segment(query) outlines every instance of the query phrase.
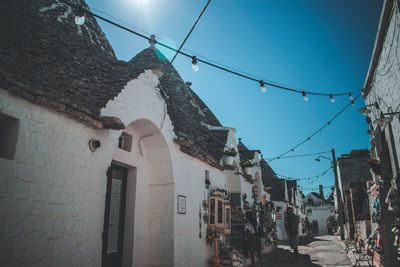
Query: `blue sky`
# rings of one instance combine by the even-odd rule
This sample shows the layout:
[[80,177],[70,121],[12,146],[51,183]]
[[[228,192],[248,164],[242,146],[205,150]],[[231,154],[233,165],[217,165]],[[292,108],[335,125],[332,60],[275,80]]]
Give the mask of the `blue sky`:
[[[270,81],[309,91],[336,93],[360,90],[364,84],[374,44],[382,4],[382,0],[330,0],[253,0],[249,1],[229,0],[212,0],[184,48],[210,59]],[[269,87],[266,93],[262,93],[257,83],[231,75],[199,63],[200,71],[192,72],[190,59],[178,55],[173,64],[184,80],[192,82],[192,88],[211,109],[223,125],[237,128],[237,135],[251,149],[260,149],[266,158],[279,155],[306,138],[349,102],[349,97],[336,97],[336,103],[329,102],[329,97],[309,96],[309,101],[305,102],[300,95]],[[103,15],[94,9],[103,11],[147,33],[154,33],[157,38],[177,47],[183,40],[207,1],[169,0],[86,0],[93,12]],[[337,157],[354,149],[369,148],[366,119],[356,110],[364,104],[361,98],[346,111],[319,134],[289,155],[293,155],[326,151],[335,148]],[[278,174],[301,178],[312,176],[324,171],[331,163],[327,160],[315,161],[315,156],[277,160],[270,164]],[[148,46],[148,42],[105,23],[99,22],[115,51],[118,58],[127,61]],[[304,188],[315,189],[320,183],[327,187],[334,184],[333,172],[329,173],[312,184],[308,180],[300,181]],[[172,57],[173,53],[164,51],[166,55]]]

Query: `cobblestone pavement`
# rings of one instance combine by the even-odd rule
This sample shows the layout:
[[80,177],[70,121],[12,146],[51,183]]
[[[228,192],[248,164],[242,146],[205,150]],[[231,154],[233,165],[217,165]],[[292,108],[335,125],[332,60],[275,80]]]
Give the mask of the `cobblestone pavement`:
[[[280,245],[270,253],[264,255],[264,266],[267,267],[289,266],[310,267],[352,266],[351,260],[350,260],[345,252],[340,240],[337,236],[317,236],[315,237],[300,237],[299,244],[299,260],[295,261],[293,252],[290,248],[287,241],[281,241]],[[249,258],[246,262],[246,266],[251,266]],[[261,266],[257,260],[256,266]]]

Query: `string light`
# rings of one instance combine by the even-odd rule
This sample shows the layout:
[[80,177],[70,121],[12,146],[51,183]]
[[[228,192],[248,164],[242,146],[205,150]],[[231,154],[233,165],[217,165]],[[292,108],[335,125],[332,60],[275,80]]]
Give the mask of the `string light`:
[[331,103],[335,103],[335,99],[334,99],[332,94],[330,94],[330,99]]
[[332,127],[330,120],[329,122],[328,120],[327,125],[330,127]]
[[276,175],[287,179],[302,181],[303,180],[308,180],[313,179],[317,180],[317,179],[322,177],[326,175],[331,169],[331,167],[329,167],[329,168],[322,172],[318,174],[313,176],[300,178],[296,178],[291,176],[287,176],[280,174],[276,173]]
[[[326,123],[319,128],[312,134],[307,138],[302,141],[285,152],[279,155],[278,157],[272,158],[271,158],[267,161],[270,162],[279,158],[291,152],[298,147],[299,147],[308,141],[310,140],[308,139],[314,136],[320,132],[327,126],[330,124]],[[345,106],[329,120],[330,123],[334,120],[348,108],[351,104],[351,102],[350,102]],[[354,99],[352,102],[354,101],[362,95],[360,94],[358,94]]]
[[80,26],[84,24],[85,22],[85,17],[83,16],[75,16],[75,23]]
[[[148,37],[131,29],[130,29],[110,20],[105,18],[77,5],[70,3],[65,0],[57,0],[60,2],[77,9],[82,12],[88,14],[101,20],[140,37],[149,40],[152,40]],[[251,75],[251,76],[243,74],[223,66],[224,65],[217,65],[208,61],[201,59],[196,59],[196,64],[193,64],[192,67],[194,71],[198,71],[199,68],[197,64],[197,61],[221,70],[249,80],[251,80],[259,83],[259,79],[252,78],[256,75]],[[263,82],[267,85],[280,89],[296,93],[301,93],[302,95],[303,92],[308,94],[322,96],[332,96],[331,99],[335,96],[340,96],[347,95],[350,93],[337,93],[333,94],[314,92],[305,92],[301,90],[280,85],[277,83],[267,82]],[[195,57],[196,56],[192,56],[184,52],[180,51],[161,42],[154,41],[159,45],[187,57],[192,58],[192,64]],[[351,93],[361,92],[359,91],[350,92]],[[303,99],[305,95],[303,94]]]
[[302,95],[304,100],[306,101],[310,100],[309,99],[304,91],[302,91]]
[[197,59],[196,56],[193,56],[192,59],[192,67],[193,71],[197,72],[199,69],[199,67],[197,63]]
[[349,95],[349,99],[351,100],[355,99],[354,98],[351,93],[350,91]]
[[355,103],[353,99],[351,102],[352,106],[355,106]]
[[[201,59],[197,59],[196,56],[191,56],[184,52],[178,50],[160,42],[154,40],[155,43],[170,50],[177,52],[180,54],[190,58],[192,58],[192,67],[194,71],[198,71],[199,68],[196,61],[199,61],[205,64],[246,79],[258,82],[259,84],[259,80],[226,68]],[[123,26],[117,23],[105,18],[77,5],[69,3],[65,0],[58,0],[66,5],[77,9],[80,11],[90,15],[103,21],[119,28],[149,41],[154,41],[150,38],[133,30]],[[314,95],[325,96],[329,95],[331,99],[334,102],[333,96],[337,96],[348,95],[349,93],[338,93],[332,94],[313,92],[307,92],[275,84],[269,82],[265,82],[265,84],[275,87],[279,89],[285,90],[297,93],[302,93],[304,100],[307,101],[306,93]],[[313,136],[320,132],[327,124],[325,124],[316,131],[309,137],[279,156],[271,159],[270,161],[277,159],[287,154],[303,144]],[[334,120],[337,117],[352,103],[349,103],[333,117],[330,121]],[[362,94],[360,93],[353,99],[355,100]],[[359,91],[355,91],[350,93],[361,92]]]
[[266,86],[265,88],[265,84],[261,79],[260,83],[260,87],[262,92],[265,93],[267,90]]

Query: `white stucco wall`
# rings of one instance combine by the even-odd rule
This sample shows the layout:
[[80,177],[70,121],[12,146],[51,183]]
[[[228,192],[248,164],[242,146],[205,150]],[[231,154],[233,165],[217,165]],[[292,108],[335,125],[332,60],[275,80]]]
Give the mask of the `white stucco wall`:
[[288,238],[285,228],[284,219],[285,221],[285,212],[288,206],[286,202],[280,201],[273,201],[275,208],[277,207],[281,207],[281,209],[276,213],[280,215],[280,219],[277,218],[276,221],[276,225],[277,235],[279,240],[287,240]]
[[[318,235],[327,235],[328,233],[327,223],[330,216],[334,216],[334,207],[329,205],[324,205],[322,206],[316,206],[318,207],[312,206],[307,206],[305,207],[306,213],[310,223],[312,224],[312,221],[318,221]],[[307,210],[311,209],[311,215],[307,214]]]
[[[20,125],[15,158],[11,160],[0,158],[0,230],[1,234],[0,251],[0,262],[6,266],[100,266],[102,241],[101,235],[103,228],[106,181],[106,170],[110,164],[115,144],[109,140],[117,140],[115,132],[104,130],[95,130],[57,113],[12,96],[0,89],[0,112],[14,117],[20,120]],[[103,144],[94,154],[88,149],[89,138],[99,139]]]
[[[400,48],[400,40],[399,36],[400,28],[400,15],[395,3],[395,8],[383,46],[383,49],[378,61],[376,69],[374,73],[370,91],[365,99],[366,104],[374,104],[376,101],[379,105],[380,109],[379,111],[375,107],[370,107],[372,112],[369,115],[373,121],[380,117],[380,111],[384,113],[389,112],[400,112],[400,90],[399,92],[400,84],[400,59],[398,55]],[[400,125],[399,115],[396,115],[391,123],[392,130],[395,148],[396,148],[397,160],[400,161]],[[394,162],[392,162],[392,166],[394,166]],[[396,163],[400,166],[399,162]],[[392,156],[391,160],[394,160]],[[382,131],[385,130],[381,128]]]
[[[205,187],[205,169],[210,172],[211,186],[226,187],[229,172],[217,169],[180,151],[179,146],[172,142],[175,136],[168,114],[164,122],[165,104],[157,90],[158,76],[149,70],[129,83],[117,97],[108,102],[101,115],[119,117],[128,127],[124,130],[134,137],[131,153],[117,148],[118,138],[122,131],[92,129],[63,115],[20,99],[0,90],[0,111],[21,120],[16,153],[13,160],[0,159],[0,261],[8,266],[18,265],[35,266],[101,266],[102,237],[106,186],[106,172],[111,162],[128,168],[127,205],[125,221],[125,233],[131,236],[124,239],[124,266],[168,265],[183,266],[205,266],[212,253],[212,249],[205,241],[207,225],[199,217],[202,200],[208,196]],[[186,195],[186,214],[177,214],[177,195]],[[250,201],[252,185],[239,176],[240,190],[247,192]],[[101,146],[95,153],[89,150],[88,141],[91,137],[101,141]]]

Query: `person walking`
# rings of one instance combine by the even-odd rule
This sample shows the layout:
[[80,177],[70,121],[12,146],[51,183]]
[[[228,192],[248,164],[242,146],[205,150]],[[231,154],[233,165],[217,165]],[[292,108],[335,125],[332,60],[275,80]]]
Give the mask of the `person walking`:
[[263,235],[263,231],[261,227],[257,221],[256,215],[253,211],[248,211],[246,214],[247,221],[245,225],[245,230],[249,241],[249,245],[251,256],[251,266],[254,267],[255,261],[255,253],[257,253],[259,259],[262,267],[264,266],[262,251],[261,240],[261,236]]
[[289,243],[294,252],[295,259],[297,262],[298,258],[298,247],[299,231],[298,227],[299,223],[299,219],[297,215],[294,214],[293,208],[289,207],[287,209],[287,214],[285,220],[285,228],[287,233],[289,237]]

